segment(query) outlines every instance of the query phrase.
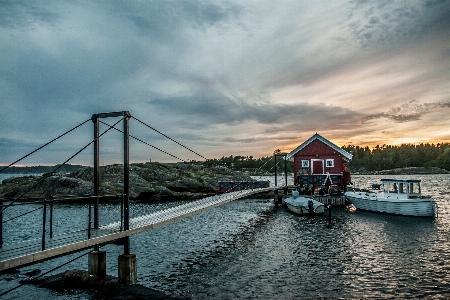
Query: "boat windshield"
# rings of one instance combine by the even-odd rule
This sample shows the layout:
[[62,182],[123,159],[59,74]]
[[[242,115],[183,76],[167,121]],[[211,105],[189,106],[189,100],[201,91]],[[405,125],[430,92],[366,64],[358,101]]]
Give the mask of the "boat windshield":
[[419,194],[421,193],[420,184],[419,182],[409,182],[408,185],[409,183],[408,189],[409,187],[409,193],[412,194]]
[[406,181],[402,182],[402,181],[397,182],[393,181],[387,181],[383,182],[383,190],[385,193],[406,194],[415,194],[419,195],[421,193],[420,182],[416,181],[412,182]]
[[390,182],[388,186],[389,186],[389,191],[387,192],[392,193],[398,193],[398,183],[396,182]]
[[406,192],[406,184],[404,183],[398,183],[399,193],[401,194],[405,194]]

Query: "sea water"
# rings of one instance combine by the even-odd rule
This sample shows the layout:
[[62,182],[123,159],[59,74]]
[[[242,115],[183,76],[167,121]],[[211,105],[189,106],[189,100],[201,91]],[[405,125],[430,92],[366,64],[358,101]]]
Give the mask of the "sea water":
[[[140,284],[177,296],[186,296],[195,299],[306,299],[329,298],[416,298],[445,299],[450,298],[450,175],[410,175],[396,177],[422,179],[422,194],[433,195],[439,206],[439,215],[436,219],[384,215],[358,211],[351,213],[339,208],[332,208],[332,225],[329,229],[326,216],[304,217],[293,214],[284,207],[276,207],[271,199],[248,199],[238,200],[201,213],[131,237],[131,252],[137,255],[138,279]],[[90,293],[75,291],[59,293],[26,285],[6,295],[5,299],[25,298],[30,299],[90,299]],[[0,292],[16,286],[27,270],[39,269],[44,272],[64,263],[79,253],[23,268],[19,275],[7,274],[0,275]],[[82,205],[72,205],[55,208],[55,218],[72,220],[74,225],[81,226],[86,219],[86,208]],[[123,252],[123,246],[108,245],[102,248],[107,251],[107,272],[111,275],[117,275],[117,256]],[[134,202],[130,209],[133,215],[143,214],[175,203],[142,204]],[[381,176],[371,175],[351,177],[357,186],[364,188],[378,182]],[[101,222],[108,222],[118,211],[117,205],[102,206]],[[85,256],[54,272],[61,272],[68,269],[87,269],[87,260]],[[37,223],[41,223],[42,216],[38,213],[32,217]],[[27,235],[18,230],[13,235]],[[61,225],[59,231],[68,226]]]

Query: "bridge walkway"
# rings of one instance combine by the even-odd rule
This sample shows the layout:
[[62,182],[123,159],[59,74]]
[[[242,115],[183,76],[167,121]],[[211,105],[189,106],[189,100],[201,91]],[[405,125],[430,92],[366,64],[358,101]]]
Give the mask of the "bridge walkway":
[[85,230],[62,234],[54,237],[45,239],[45,248],[41,239],[28,240],[23,242],[7,245],[0,248],[0,272],[6,270],[29,265],[56,257],[113,242],[113,241],[158,227],[163,225],[204,211],[235,200],[255,194],[272,191],[277,187],[268,187],[249,190],[244,190],[226,193],[209,197],[194,201],[190,201],[181,205],[130,219],[129,230],[124,230],[120,221],[101,226],[97,229]]

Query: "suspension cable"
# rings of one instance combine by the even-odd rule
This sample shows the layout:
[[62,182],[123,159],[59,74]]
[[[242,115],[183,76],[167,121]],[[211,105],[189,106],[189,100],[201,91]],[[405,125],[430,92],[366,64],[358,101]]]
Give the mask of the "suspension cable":
[[[30,188],[23,193],[17,198],[1,209],[4,211],[6,209],[22,197],[32,190],[45,179],[45,176],[41,176],[43,177],[38,181]],[[49,173],[54,173],[77,155],[83,151],[89,146],[93,143],[94,143],[96,139],[93,140],[78,151],[63,163],[56,168],[51,172]],[[108,132],[111,128],[106,129],[100,136],[99,134],[99,138]],[[122,118],[113,125],[115,126],[125,118]],[[41,193],[41,195],[47,191],[47,189]]]
[[38,210],[43,209],[43,206],[39,206],[39,207],[35,209],[24,213],[20,215],[18,215],[7,220],[3,221],[3,223],[6,223],[13,220],[23,216],[29,214]]
[[203,156],[191,149],[185,146],[178,142],[161,132],[147,124],[133,116],[131,117],[133,118],[142,124],[153,130],[167,138],[181,146],[193,153],[197,155],[206,160],[206,157]]
[[[186,163],[188,163],[188,162],[180,158],[165,151],[144,141],[138,138],[131,135],[128,135],[132,138],[147,145],[168,155]],[[115,130],[120,132],[123,133],[123,131],[119,129],[114,127],[117,124],[111,125],[110,125],[100,120],[99,122],[106,125],[110,127],[110,129],[115,129]]]
[[27,157],[41,149],[55,141],[60,138],[74,130],[79,127],[83,125],[89,121],[91,121],[91,119],[89,119],[85,121],[78,125],[66,132],[54,139],[38,148],[26,155],[12,163],[11,164],[0,169],[0,173],[1,172],[5,170],[13,165]]

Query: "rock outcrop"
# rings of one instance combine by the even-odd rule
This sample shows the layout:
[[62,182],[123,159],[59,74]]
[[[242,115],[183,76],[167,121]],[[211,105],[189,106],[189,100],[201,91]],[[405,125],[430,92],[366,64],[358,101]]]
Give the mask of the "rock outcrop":
[[166,300],[187,299],[189,298],[184,298],[174,297],[167,295],[162,292],[149,288],[139,284],[129,285],[125,285],[119,284],[116,277],[108,275],[105,277],[101,278],[89,275],[87,271],[79,270],[69,270],[59,274],[35,279],[31,278],[20,282],[23,284],[33,284],[42,288],[46,288],[58,291],[63,293],[67,293],[67,291],[80,290],[89,291],[92,295],[92,299],[135,300],[144,299]]
[[[240,172],[221,167],[207,168],[200,164],[186,163],[144,163],[140,164],[131,164],[129,169],[130,189],[130,198],[146,201],[172,199],[194,199],[203,197],[217,190],[219,181],[254,181],[251,177],[244,175]],[[5,179],[0,186],[0,196],[7,197],[18,197],[25,193],[25,197],[37,196],[42,197],[93,194],[93,167],[83,167],[69,174],[55,173],[47,173],[42,176],[28,176]],[[108,165],[99,168],[99,187],[101,195],[114,195],[123,193],[123,165]]]

